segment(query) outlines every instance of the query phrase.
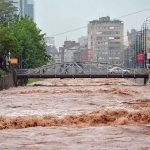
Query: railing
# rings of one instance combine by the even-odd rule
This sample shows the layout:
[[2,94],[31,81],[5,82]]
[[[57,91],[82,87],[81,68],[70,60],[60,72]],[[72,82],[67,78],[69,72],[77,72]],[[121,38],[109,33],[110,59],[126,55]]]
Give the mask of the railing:
[[112,68],[114,67],[106,64],[102,64],[97,62],[81,62],[83,63],[75,62],[69,62],[67,63],[59,63],[47,65],[45,65],[41,67],[33,69],[25,69],[17,70],[17,75],[97,75],[104,74],[102,75],[117,74],[121,75],[130,74],[134,75],[139,74],[148,74],[149,72],[149,70],[147,69],[135,68],[122,68],[122,72],[121,70],[115,71],[110,72],[110,68]]

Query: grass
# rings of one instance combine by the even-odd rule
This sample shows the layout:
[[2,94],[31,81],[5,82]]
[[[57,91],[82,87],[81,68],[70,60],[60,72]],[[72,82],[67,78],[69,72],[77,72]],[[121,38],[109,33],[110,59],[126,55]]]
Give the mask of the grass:
[[28,80],[28,84],[30,84],[36,82],[45,80],[46,79],[36,78],[37,79],[32,78]]

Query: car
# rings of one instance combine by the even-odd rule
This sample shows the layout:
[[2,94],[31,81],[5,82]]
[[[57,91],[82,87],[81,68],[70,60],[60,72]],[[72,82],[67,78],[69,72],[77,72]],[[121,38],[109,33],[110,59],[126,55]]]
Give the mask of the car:
[[108,69],[108,73],[111,74],[130,74],[130,71],[129,70],[118,67],[114,67],[110,69]]

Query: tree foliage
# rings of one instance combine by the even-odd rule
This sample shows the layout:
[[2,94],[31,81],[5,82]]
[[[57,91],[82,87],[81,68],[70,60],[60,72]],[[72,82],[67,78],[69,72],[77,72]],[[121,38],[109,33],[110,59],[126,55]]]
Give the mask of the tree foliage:
[[15,37],[10,31],[7,27],[2,27],[4,26],[0,27],[0,56],[3,56],[5,58],[7,57],[9,53],[14,54],[16,56],[18,56],[22,49],[19,43]]
[[23,68],[33,68],[41,66],[47,64],[51,58],[47,53],[47,52],[44,40],[44,34],[42,34],[40,29],[38,29],[36,24],[28,17],[23,17],[25,18],[16,15],[16,8],[10,3],[3,0],[0,0],[0,55],[4,58],[6,58],[11,52],[11,56],[15,57],[20,59],[20,63],[22,63]]
[[24,17],[26,18],[22,18],[15,23],[12,28],[13,34],[14,32],[15,37],[20,44],[23,50],[21,56],[22,54],[22,64],[24,68],[33,68],[41,66],[47,64],[47,63],[51,58],[47,53],[47,52],[44,39],[44,34],[41,34],[41,30],[37,28],[36,24],[28,17]]
[[12,22],[13,22],[14,18],[16,15],[17,8],[15,7],[14,6],[14,5],[9,2],[7,2],[4,0],[0,0],[0,24],[2,24],[6,25]]

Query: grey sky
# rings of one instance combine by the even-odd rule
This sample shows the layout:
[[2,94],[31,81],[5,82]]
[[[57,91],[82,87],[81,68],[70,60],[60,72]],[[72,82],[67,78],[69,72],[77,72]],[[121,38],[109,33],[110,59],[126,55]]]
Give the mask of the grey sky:
[[[98,19],[100,17],[108,15],[113,19],[129,13],[130,13],[147,8],[150,8],[150,0],[35,0],[35,18],[37,25],[38,23],[39,28],[43,30],[43,32],[47,34],[47,36],[51,36],[55,34],[60,33],[76,28],[84,26],[86,26],[90,20]],[[126,35],[127,29],[135,28],[139,29],[146,18],[146,17],[150,16],[150,10],[145,12],[134,15],[122,19],[120,20],[124,21],[125,27],[124,31]],[[88,33],[86,28],[79,31],[73,32],[58,36],[55,37],[56,45],[57,47],[62,45],[67,36],[68,41],[69,40],[77,40],[77,38]]]

